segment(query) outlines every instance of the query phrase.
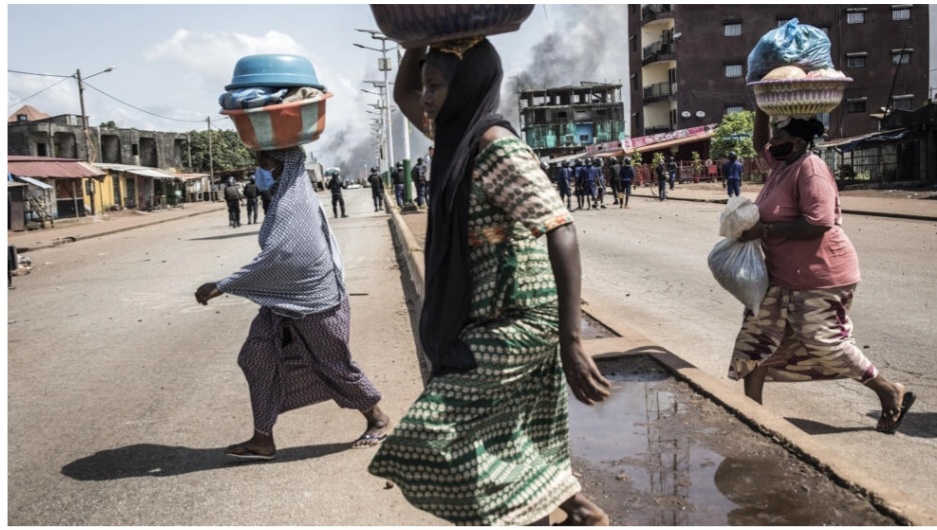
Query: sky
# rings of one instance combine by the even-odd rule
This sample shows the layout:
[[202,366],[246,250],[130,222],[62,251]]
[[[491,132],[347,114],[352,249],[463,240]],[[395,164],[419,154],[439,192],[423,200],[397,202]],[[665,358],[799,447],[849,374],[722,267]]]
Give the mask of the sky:
[[[382,43],[355,29],[379,29],[367,4],[312,4],[272,5],[240,4],[123,4],[10,4],[7,8],[7,116],[26,103],[50,115],[81,114],[76,80],[14,73],[9,70],[51,75],[73,75],[79,68],[85,81],[85,104],[90,126],[113,120],[121,128],[181,132],[207,129],[209,116],[213,128],[234,129],[231,121],[219,113],[218,101],[239,57],[261,53],[290,53],[310,58],[319,79],[334,96],[327,102],[325,133],[307,149],[325,166],[355,167],[357,172],[376,163],[367,107],[378,99],[360,89],[377,90],[362,81],[384,79],[377,66],[380,53],[355,47],[354,43],[380,49]],[[627,5],[538,4],[519,31],[490,37],[501,54],[505,80],[501,106],[516,125],[517,102],[510,97],[514,76],[525,75],[540,87],[595,81],[627,84]],[[413,128],[410,135],[411,159],[423,155],[431,142]],[[403,158],[403,118],[396,112],[394,132],[395,159]],[[110,66],[115,70],[96,75]]]

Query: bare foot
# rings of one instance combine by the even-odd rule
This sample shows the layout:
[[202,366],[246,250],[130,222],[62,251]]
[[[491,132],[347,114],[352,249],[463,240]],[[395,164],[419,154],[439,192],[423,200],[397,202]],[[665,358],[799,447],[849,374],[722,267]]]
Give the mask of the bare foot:
[[385,439],[391,427],[390,418],[376,405],[371,409],[362,413],[367,418],[367,430],[352,444],[352,448],[364,448],[377,446]]
[[560,508],[567,513],[567,519],[558,525],[567,526],[608,526],[610,523],[608,515],[599,507],[581,493],[578,493],[560,505]]
[[266,435],[256,431],[251,439],[244,442],[230,446],[224,450],[224,455],[240,458],[251,459],[269,460],[275,458],[276,450],[272,435]]

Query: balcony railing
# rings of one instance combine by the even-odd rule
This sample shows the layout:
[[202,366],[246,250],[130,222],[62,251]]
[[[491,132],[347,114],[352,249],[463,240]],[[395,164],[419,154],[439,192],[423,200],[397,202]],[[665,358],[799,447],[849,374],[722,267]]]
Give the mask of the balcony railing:
[[673,131],[674,127],[670,125],[658,125],[660,126],[645,127],[644,134],[648,136],[661,133],[665,133]]
[[644,87],[643,92],[643,96],[645,100],[664,97],[673,96],[677,94],[677,82],[660,82],[662,83],[657,83]]
[[650,4],[642,7],[642,22],[647,22],[661,18],[674,16],[672,4]]
[[651,45],[644,47],[642,56],[643,60],[643,65],[659,60],[664,56],[674,54],[674,44],[672,40],[662,40],[652,43]]

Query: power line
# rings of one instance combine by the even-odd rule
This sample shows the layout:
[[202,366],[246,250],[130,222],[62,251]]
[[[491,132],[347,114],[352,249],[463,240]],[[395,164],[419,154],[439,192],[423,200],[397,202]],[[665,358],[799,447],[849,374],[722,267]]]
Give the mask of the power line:
[[[25,98],[14,104],[8,105],[8,109],[21,104],[30,99],[40,94],[45,91],[50,89],[73,77],[68,76],[63,79]],[[36,75],[41,75],[40,73]]]
[[76,77],[73,75],[68,75],[44,74],[29,72],[20,71],[14,70],[8,70],[9,73],[14,73],[28,75],[42,76],[47,77],[52,77],[69,78]]
[[[124,101],[101,90],[84,81],[84,85],[91,88],[99,93],[120,103],[136,110],[162,119],[173,121],[191,123],[201,123],[205,121],[204,119],[194,120],[178,119],[160,115],[135,106]],[[226,116],[216,121],[222,121],[220,120],[230,118]]]

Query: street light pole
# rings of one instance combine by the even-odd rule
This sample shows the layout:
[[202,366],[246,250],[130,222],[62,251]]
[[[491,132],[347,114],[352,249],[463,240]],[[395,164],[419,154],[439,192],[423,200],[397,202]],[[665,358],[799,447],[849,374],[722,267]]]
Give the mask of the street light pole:
[[[82,124],[82,131],[84,139],[85,155],[85,160],[90,163],[93,163],[96,157],[92,155],[92,147],[90,133],[83,95],[84,91],[84,86],[81,74],[80,69],[76,69],[75,76],[77,80],[78,86]],[[96,211],[94,197],[95,193],[94,180],[93,177],[89,179],[88,189],[90,197],[92,216]],[[104,73],[112,71],[115,67],[109,67],[87,78],[89,78]],[[76,209],[76,218],[78,213]]]

